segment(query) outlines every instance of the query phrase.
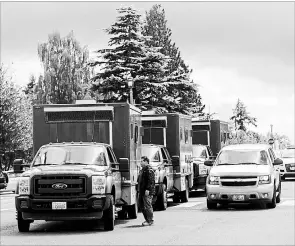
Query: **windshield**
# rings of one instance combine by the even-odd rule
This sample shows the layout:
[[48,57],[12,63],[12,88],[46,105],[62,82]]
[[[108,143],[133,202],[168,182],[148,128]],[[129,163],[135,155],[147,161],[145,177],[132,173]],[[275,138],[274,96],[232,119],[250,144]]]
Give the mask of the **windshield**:
[[235,165],[250,164],[263,165],[267,165],[271,163],[269,156],[268,156],[266,151],[262,150],[225,150],[221,152],[216,161],[216,165]]
[[157,147],[148,146],[144,146],[143,148],[142,146],[142,156],[147,156],[149,158],[150,162],[160,162],[160,154]]
[[295,156],[295,149],[285,149],[282,153],[282,157],[285,158],[294,158]]
[[206,149],[206,147],[204,146],[193,146],[193,158],[207,158]]
[[33,162],[33,166],[44,165],[71,165],[75,164],[84,165],[94,165],[105,166],[107,165],[106,158],[104,151],[104,148],[97,146],[49,146],[51,147],[46,147],[39,150]]

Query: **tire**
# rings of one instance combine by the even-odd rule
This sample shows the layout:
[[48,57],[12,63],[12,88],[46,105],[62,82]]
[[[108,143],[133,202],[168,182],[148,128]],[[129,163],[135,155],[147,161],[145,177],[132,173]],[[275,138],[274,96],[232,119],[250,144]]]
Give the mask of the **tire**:
[[188,202],[189,194],[188,181],[186,178],[185,183],[186,188],[185,186],[186,190],[182,192],[181,193],[181,202],[184,203]]
[[110,231],[114,230],[115,213],[115,209],[113,196],[110,196],[109,199],[109,208],[104,211],[103,212],[104,230],[106,231]]
[[207,199],[207,207],[209,210],[216,209],[217,209],[217,203],[216,202],[212,202]]
[[268,208],[271,208],[272,209],[276,207],[276,189],[274,184],[273,195],[273,197],[271,203],[268,204]]
[[18,211],[17,212],[17,220],[19,232],[29,232],[30,225],[31,221],[27,220],[24,220],[22,217],[22,213]]
[[6,186],[9,182],[8,174],[3,172],[4,178],[5,176]]
[[162,184],[162,189],[160,190],[162,190],[161,194],[157,197],[157,206],[160,211],[162,211],[166,210],[168,205],[167,198],[167,189],[166,184]]
[[127,211],[129,220],[130,219],[136,219],[137,217],[138,209],[137,202],[135,202],[135,204],[127,206]]
[[281,181],[278,188],[278,192],[279,192],[277,196],[276,197],[276,203],[280,203],[281,201]]
[[180,201],[179,194],[178,193],[174,193],[173,199],[173,203],[179,203]]
[[127,207],[123,207],[121,211],[118,212],[118,219],[122,220],[127,219],[127,215],[128,215],[126,208]]

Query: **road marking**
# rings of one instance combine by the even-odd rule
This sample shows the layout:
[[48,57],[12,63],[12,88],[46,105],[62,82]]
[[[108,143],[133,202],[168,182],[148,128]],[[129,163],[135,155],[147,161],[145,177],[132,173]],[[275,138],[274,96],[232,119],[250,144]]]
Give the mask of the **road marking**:
[[187,202],[189,203],[184,203],[180,205],[175,206],[175,208],[184,208],[193,207],[200,204],[205,203],[203,202]]

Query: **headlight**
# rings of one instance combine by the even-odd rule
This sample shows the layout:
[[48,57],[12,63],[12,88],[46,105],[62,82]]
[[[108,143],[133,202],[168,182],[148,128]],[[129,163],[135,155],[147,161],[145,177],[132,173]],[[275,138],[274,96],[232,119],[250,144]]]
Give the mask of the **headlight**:
[[92,176],[92,194],[105,194],[106,180],[105,176]]
[[271,182],[270,175],[261,175],[263,176],[259,176],[259,184],[269,184]]
[[214,185],[219,185],[219,183],[220,177],[218,176],[209,176],[209,184]]
[[28,177],[20,177],[18,182],[19,186],[19,194],[22,195],[29,195],[30,193],[30,178]]

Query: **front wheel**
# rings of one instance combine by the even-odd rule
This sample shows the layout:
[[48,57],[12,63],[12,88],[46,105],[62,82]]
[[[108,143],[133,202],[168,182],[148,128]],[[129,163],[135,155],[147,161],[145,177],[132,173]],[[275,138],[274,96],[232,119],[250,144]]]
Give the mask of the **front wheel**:
[[189,194],[188,180],[186,178],[185,183],[185,191],[181,192],[182,193],[181,196],[181,202],[184,203],[188,202]]
[[207,208],[210,210],[218,208],[217,207],[217,203],[216,202],[212,202],[207,199]]
[[19,232],[29,232],[30,225],[31,221],[25,220],[22,218],[22,213],[18,211],[17,212],[17,219]]
[[271,203],[268,204],[268,208],[271,208],[272,209],[276,207],[276,189],[274,184],[274,186],[273,195]]
[[114,230],[115,213],[115,209],[113,196],[110,196],[109,204],[109,208],[107,209],[103,212],[104,228],[105,231],[110,231]]
[[281,181],[279,184],[278,190],[278,194],[276,198],[276,203],[280,203],[281,199]]
[[128,218],[131,219],[136,219],[137,217],[138,209],[137,202],[134,203],[136,204],[130,205],[127,207]]
[[159,210],[162,210],[163,211],[167,209],[167,203],[168,205],[167,198],[167,189],[166,184],[162,184],[162,189],[160,190],[162,190],[161,194],[157,197],[157,203]]

